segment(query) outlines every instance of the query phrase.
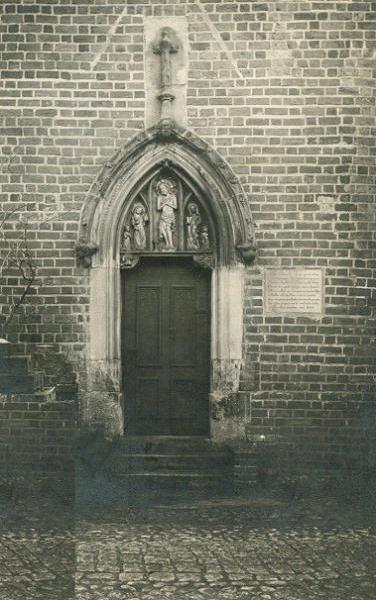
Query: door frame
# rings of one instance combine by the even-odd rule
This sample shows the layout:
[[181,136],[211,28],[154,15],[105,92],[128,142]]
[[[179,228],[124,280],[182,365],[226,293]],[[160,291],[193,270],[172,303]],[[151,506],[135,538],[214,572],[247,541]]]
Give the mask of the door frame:
[[245,195],[238,179],[226,162],[201,139],[171,123],[164,123],[142,133],[135,138],[104,167],[93,184],[83,205],[78,250],[84,258],[83,266],[90,267],[87,272],[87,284],[90,296],[89,315],[86,323],[88,342],[84,356],[85,367],[82,371],[80,392],[81,398],[81,417],[83,422],[101,427],[110,436],[123,434],[123,405],[127,400],[123,395],[121,380],[121,287],[120,264],[121,229],[125,214],[134,196],[135,189],[156,166],[169,162],[169,167],[176,170],[177,175],[190,178],[210,208],[218,235],[218,239],[211,280],[211,343],[209,404],[210,408],[210,437],[219,441],[244,435],[244,423],[233,415],[237,412],[223,409],[234,401],[234,396],[239,390],[240,375],[244,357],[243,333],[244,283],[249,264],[254,258],[252,221]]
[[[123,393],[122,383],[121,336],[121,279],[119,266],[114,260],[111,266],[98,265],[91,268],[90,337],[90,358],[88,366],[88,393],[92,399],[98,398],[100,416],[105,417],[104,426],[109,435],[123,435],[124,404],[127,400]],[[212,271],[211,282],[211,322],[210,367],[209,420],[210,438],[219,441],[238,436],[241,426],[232,419],[218,419],[216,408],[223,398],[238,391],[240,375],[243,359],[243,325],[245,268],[242,264],[230,266],[215,266]],[[106,414],[101,413],[105,404]]]

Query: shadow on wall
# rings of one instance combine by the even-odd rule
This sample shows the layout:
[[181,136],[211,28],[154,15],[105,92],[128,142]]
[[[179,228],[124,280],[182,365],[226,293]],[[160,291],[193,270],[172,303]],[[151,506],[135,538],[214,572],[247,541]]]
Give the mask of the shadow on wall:
[[338,431],[329,435],[321,431],[317,432],[297,431],[282,436],[273,434],[261,436],[259,435],[249,439],[249,446],[246,452],[247,458],[239,461],[241,469],[248,463],[254,465],[254,485],[285,494],[293,499],[313,495],[328,494],[344,498],[358,496],[370,499],[376,497],[376,408],[368,408],[346,432]]

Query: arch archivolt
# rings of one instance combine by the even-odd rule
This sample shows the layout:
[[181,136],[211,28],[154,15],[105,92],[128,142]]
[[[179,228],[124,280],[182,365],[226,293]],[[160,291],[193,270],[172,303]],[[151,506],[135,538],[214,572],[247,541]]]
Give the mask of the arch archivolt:
[[[243,289],[245,269],[255,256],[252,219],[240,183],[230,168],[217,153],[201,140],[172,123],[164,123],[138,136],[115,156],[103,169],[93,184],[82,211],[78,254],[86,266],[90,264],[90,306],[89,329],[87,409],[90,414],[84,415],[87,420],[103,420],[104,428],[114,433],[121,433],[123,429],[122,406],[128,400],[122,396],[121,369],[121,268],[133,266],[146,253],[158,252],[166,256],[175,253],[197,254],[197,260],[212,267],[211,401],[213,405],[226,394],[237,391],[242,360],[243,318]],[[161,192],[171,196],[169,211],[175,215],[180,224],[171,237],[164,235],[160,221],[164,198],[155,196],[158,183],[164,178],[176,183],[176,191],[172,183],[170,192]],[[192,198],[199,208],[200,218],[197,236],[188,230],[188,198]],[[211,423],[211,435],[217,439],[237,434],[233,424],[220,423],[213,419]],[[209,246],[205,241],[205,226],[209,233]],[[139,207],[134,211],[136,202],[144,206],[144,213]],[[143,218],[145,226],[137,225]]]

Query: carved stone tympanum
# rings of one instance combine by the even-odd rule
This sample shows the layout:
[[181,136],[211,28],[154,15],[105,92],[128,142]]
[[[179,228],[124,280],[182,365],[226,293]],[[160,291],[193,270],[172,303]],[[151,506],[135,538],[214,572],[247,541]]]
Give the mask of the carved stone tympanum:
[[148,180],[131,202],[125,217],[121,233],[120,251],[121,257],[120,263],[122,268],[131,268],[135,263],[132,258],[133,255],[156,253],[173,253],[211,255],[213,251],[211,240],[213,239],[209,216],[203,203],[186,181],[181,180],[173,170],[169,161],[164,161],[160,163],[158,172],[152,178]]

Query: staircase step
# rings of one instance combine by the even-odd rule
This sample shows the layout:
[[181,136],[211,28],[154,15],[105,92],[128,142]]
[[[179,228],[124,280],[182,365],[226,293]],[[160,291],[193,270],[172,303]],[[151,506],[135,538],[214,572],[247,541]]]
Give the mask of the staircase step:
[[82,454],[80,464],[86,474],[83,478],[88,477],[89,488],[94,477],[108,477],[112,485],[119,489],[120,495],[127,496],[140,493],[146,497],[149,492],[157,496],[171,492],[178,495],[187,492],[196,493],[200,495],[227,494],[233,492],[234,480],[234,463],[232,450],[212,443],[209,439],[202,437],[144,436],[129,436],[118,440],[104,452],[94,446],[86,448]]
[[14,375],[9,375],[8,374],[0,376],[0,393],[28,393],[32,392],[34,385],[34,377],[27,375],[20,376]]
[[233,486],[233,481],[231,477],[226,477],[192,472],[183,474],[177,472],[151,473],[144,472],[142,473],[135,473],[122,475],[118,477],[119,484],[126,490],[133,491],[159,491],[162,493],[167,490],[170,491],[183,491],[194,490],[206,494],[210,492],[223,492],[232,490]]
[[117,468],[122,469],[126,467],[154,470],[156,468],[164,468],[169,470],[178,469],[211,470],[226,467],[231,467],[233,464],[233,459],[231,455],[224,454],[216,456],[205,456],[201,455],[181,457],[176,457],[172,455],[156,456],[155,455],[136,457],[129,456],[127,457],[118,457],[120,456],[111,457],[111,463]]
[[34,379],[28,372],[28,359],[24,356],[9,355],[9,347],[2,345],[4,351],[0,355],[0,393],[10,394],[11,393],[31,393],[34,388]]
[[192,436],[188,437],[180,436],[125,436],[120,443],[120,447],[124,452],[143,454],[179,454],[191,451],[195,453],[199,451],[211,451],[216,448],[209,439],[201,436]]
[[0,374],[4,375],[8,374],[17,375],[28,375],[28,363],[27,358],[23,357],[13,356],[8,356],[8,357],[0,361]]
[[170,454],[166,455],[133,455],[111,457],[110,468],[112,472],[135,472],[136,470],[161,471],[165,470],[169,471],[186,472],[193,469],[198,472],[217,472],[224,468],[232,465],[232,461],[229,455],[224,453],[217,455],[206,456],[204,455],[197,455],[175,456]]
[[[214,467],[206,465],[201,467],[191,464],[181,465],[170,465],[160,464],[152,465],[148,464],[144,465],[137,465],[127,464],[120,467],[111,464],[108,470],[111,474],[123,475],[124,474],[148,473],[157,475],[165,473],[176,473],[184,476],[192,472],[193,468],[197,474],[220,477],[226,470],[226,468],[218,465]],[[227,468],[227,472],[231,469]]]
[[103,467],[112,479],[116,480],[125,491],[160,492],[171,491],[175,492],[193,490],[203,493],[220,493],[229,491],[233,486],[233,454],[230,449],[215,445],[208,439],[204,437],[150,436],[128,436],[119,441],[117,445],[109,455]]
[[34,385],[36,389],[43,389],[47,387],[48,381],[43,372],[41,371],[33,371]]

